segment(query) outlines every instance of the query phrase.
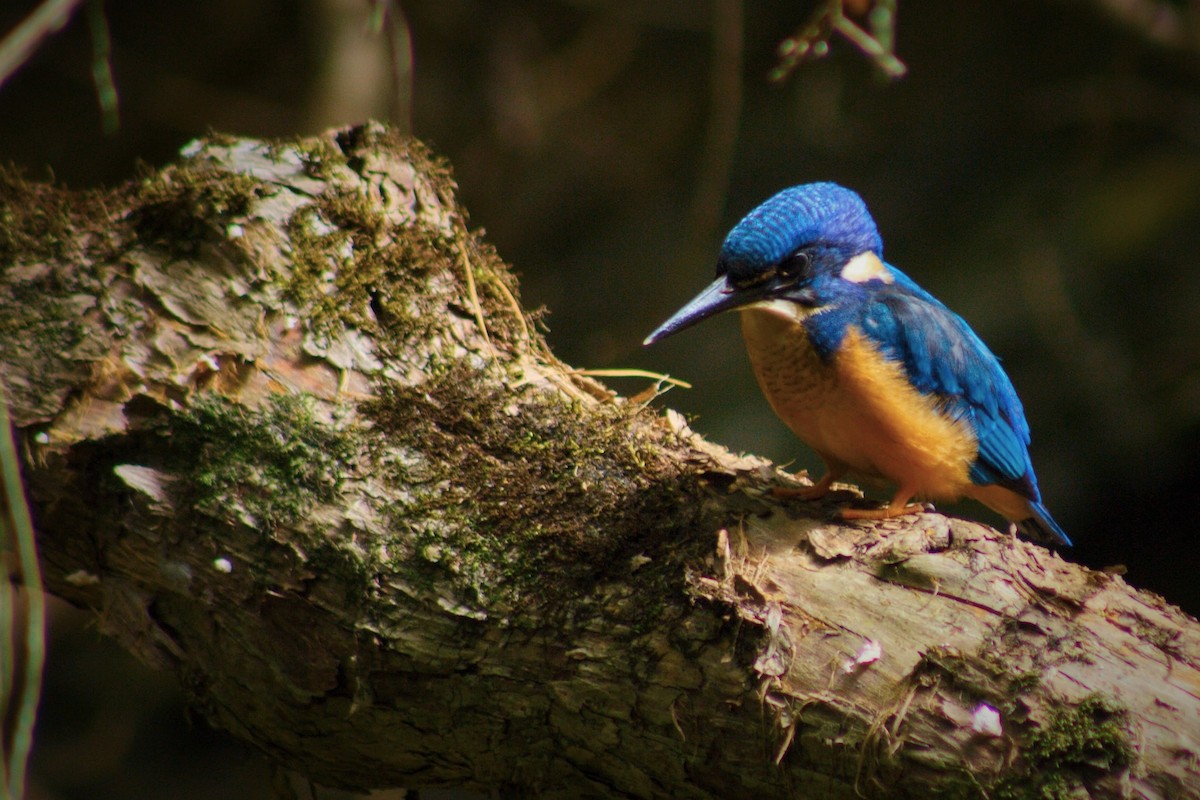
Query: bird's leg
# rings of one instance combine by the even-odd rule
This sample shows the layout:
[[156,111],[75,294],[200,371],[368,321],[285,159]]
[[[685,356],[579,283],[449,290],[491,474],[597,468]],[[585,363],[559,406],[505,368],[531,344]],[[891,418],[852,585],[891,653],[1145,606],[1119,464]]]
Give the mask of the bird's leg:
[[844,508],[839,511],[839,517],[843,520],[885,520],[912,513],[916,513],[924,510],[922,504],[908,502],[916,492],[902,487],[895,494],[891,502],[884,508],[864,509]]
[[804,500],[814,500],[819,499],[828,493],[833,482],[839,477],[833,470],[828,470],[824,476],[811,487],[774,487],[771,491],[772,496],[778,498],[794,498]]

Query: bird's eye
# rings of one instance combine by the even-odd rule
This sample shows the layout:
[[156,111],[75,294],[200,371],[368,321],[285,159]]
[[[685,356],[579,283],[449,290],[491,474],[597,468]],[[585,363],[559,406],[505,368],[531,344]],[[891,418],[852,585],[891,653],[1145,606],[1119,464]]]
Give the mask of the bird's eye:
[[778,270],[781,275],[786,278],[795,278],[807,272],[811,263],[811,254],[804,250],[798,250],[789,256],[779,265]]
[[730,278],[730,283],[738,289],[747,289],[768,282],[776,276],[778,271],[776,266],[772,266],[756,270],[745,275]]

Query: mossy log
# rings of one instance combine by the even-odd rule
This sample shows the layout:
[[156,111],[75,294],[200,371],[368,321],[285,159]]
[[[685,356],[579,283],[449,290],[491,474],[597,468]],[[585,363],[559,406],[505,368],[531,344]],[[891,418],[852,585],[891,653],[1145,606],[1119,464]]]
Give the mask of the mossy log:
[[1200,797],[1200,625],[1159,598],[982,525],[930,512],[881,524],[837,524],[824,504],[775,502],[768,487],[785,478],[764,460],[735,456],[695,436],[677,416],[614,394],[551,356],[505,265],[467,224],[447,168],[418,144],[370,125],[286,143],[209,136],[171,165],[113,190],[79,194],[0,173],[0,359],[51,591],[94,612],[101,628],[150,664],[177,672],[194,707],[212,722],[319,783],[354,788],[451,786],[498,790],[503,796],[683,798],[868,797]]

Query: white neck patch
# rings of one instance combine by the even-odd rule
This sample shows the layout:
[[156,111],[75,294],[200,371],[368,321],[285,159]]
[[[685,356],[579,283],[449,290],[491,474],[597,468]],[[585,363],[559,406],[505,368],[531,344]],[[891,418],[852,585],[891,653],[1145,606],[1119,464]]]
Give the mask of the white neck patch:
[[845,280],[856,283],[865,283],[871,280],[879,280],[885,283],[894,283],[894,277],[879,257],[872,252],[866,251],[852,258],[844,265],[840,273],[840,277]]
[[768,314],[792,322],[799,323],[820,309],[807,307],[795,302],[776,298],[757,302],[739,309],[739,311],[750,311]]

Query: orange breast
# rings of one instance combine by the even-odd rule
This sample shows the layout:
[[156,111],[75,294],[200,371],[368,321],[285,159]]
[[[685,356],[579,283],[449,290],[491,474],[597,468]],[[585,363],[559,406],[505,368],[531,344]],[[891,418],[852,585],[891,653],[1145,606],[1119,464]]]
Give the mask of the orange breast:
[[741,311],[742,327],[750,359],[761,388],[775,412],[798,437],[814,449],[833,468],[842,466],[864,477],[885,479],[927,499],[956,499],[973,487],[968,472],[976,453],[976,440],[968,425],[946,419],[939,411],[936,398],[916,392],[908,383],[901,365],[886,359],[858,329],[849,329],[841,347],[830,363],[823,363],[810,343],[793,304],[771,303]]

